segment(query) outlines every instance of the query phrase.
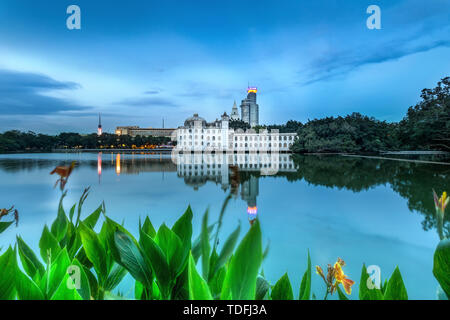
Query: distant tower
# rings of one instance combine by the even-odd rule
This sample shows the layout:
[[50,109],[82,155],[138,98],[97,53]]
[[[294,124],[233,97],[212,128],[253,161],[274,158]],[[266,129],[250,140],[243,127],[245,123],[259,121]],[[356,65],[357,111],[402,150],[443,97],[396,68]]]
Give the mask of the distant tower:
[[98,133],[97,131],[98,136],[101,136],[102,134],[102,129],[101,120],[101,116],[99,113],[99,118],[98,129]]
[[236,101],[234,101],[234,106],[233,104],[231,115],[230,114],[231,120],[240,120],[240,118],[237,106]]
[[241,108],[241,120],[242,120],[247,123],[252,127],[259,125],[259,107],[257,103],[256,102],[256,98],[257,88],[255,87],[248,87],[247,92],[248,94],[246,99],[242,100],[240,108]]

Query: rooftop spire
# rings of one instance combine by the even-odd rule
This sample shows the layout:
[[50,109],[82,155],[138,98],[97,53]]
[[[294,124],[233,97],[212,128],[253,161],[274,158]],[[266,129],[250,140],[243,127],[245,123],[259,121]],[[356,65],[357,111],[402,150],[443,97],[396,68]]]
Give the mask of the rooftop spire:
[[99,112],[99,117],[98,130],[97,132],[98,136],[102,135],[102,130],[101,119],[101,115]]

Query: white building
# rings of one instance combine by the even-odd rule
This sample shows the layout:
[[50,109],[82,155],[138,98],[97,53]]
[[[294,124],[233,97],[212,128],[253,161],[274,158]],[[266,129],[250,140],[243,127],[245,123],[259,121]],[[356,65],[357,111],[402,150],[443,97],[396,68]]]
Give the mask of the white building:
[[289,152],[291,147],[295,140],[297,135],[296,133],[282,133],[264,130],[258,133],[254,130],[250,129],[246,131],[240,130],[236,130],[229,128],[230,117],[225,113],[221,116],[221,120],[217,120],[211,123],[207,123],[205,119],[196,114],[186,120],[183,126],[176,129],[177,151],[183,151],[206,152],[210,151],[253,152]]

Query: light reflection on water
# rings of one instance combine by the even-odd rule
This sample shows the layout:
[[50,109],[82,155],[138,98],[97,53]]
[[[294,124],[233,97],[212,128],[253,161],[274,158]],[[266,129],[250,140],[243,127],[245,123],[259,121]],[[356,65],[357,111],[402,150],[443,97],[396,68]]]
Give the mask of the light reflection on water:
[[[55,217],[60,191],[53,188],[55,178],[48,173],[56,166],[76,160],[78,164],[67,185],[69,194],[65,201],[66,208],[77,201],[85,187],[91,186],[91,192],[85,205],[85,214],[95,209],[104,199],[109,216],[122,223],[136,235],[139,217],[149,215],[155,227],[165,222],[171,226],[190,203],[194,212],[194,235],[199,234],[202,214],[209,206],[211,222],[217,219],[223,200],[231,192],[234,196],[227,209],[220,237],[225,239],[240,221],[245,223],[244,231],[248,230],[250,223],[257,215],[262,225],[264,246],[270,242],[269,254],[263,265],[265,274],[273,283],[287,271],[297,294],[301,277],[305,269],[307,250],[311,251],[312,263],[324,266],[341,257],[347,262],[346,273],[358,284],[362,263],[380,265],[384,279],[399,265],[411,299],[435,299],[437,283],[432,274],[432,260],[435,247],[439,241],[431,191],[432,187],[440,192],[449,187],[450,166],[375,159],[348,158],[337,156],[296,156],[282,155],[277,159],[270,159],[269,166],[277,172],[265,170],[264,164],[250,155],[215,158],[215,162],[203,156],[172,161],[171,156],[157,154],[63,153],[58,154],[36,154],[0,155],[0,207],[10,207],[13,203],[20,212],[20,225],[3,233],[0,246],[14,242],[16,232],[20,233],[33,249],[38,250],[38,241],[44,224],[50,224]],[[313,276],[313,290],[319,298],[324,288],[319,277]],[[129,279],[121,285],[121,291],[132,295]],[[442,231],[449,236],[448,215]],[[351,297],[357,298],[358,291],[356,287]]]

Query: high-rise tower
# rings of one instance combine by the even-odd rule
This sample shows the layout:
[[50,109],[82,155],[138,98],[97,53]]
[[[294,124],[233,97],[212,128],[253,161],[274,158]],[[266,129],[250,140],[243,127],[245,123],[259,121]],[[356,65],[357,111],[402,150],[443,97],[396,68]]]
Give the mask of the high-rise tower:
[[256,102],[256,98],[257,88],[255,87],[248,87],[247,92],[247,98],[243,100],[242,100],[240,108],[241,108],[241,120],[242,120],[247,123],[252,127],[259,125],[259,107],[257,103]]
[[100,136],[102,135],[102,129],[101,120],[101,116],[99,113],[99,118],[98,129],[97,133],[99,137]]

